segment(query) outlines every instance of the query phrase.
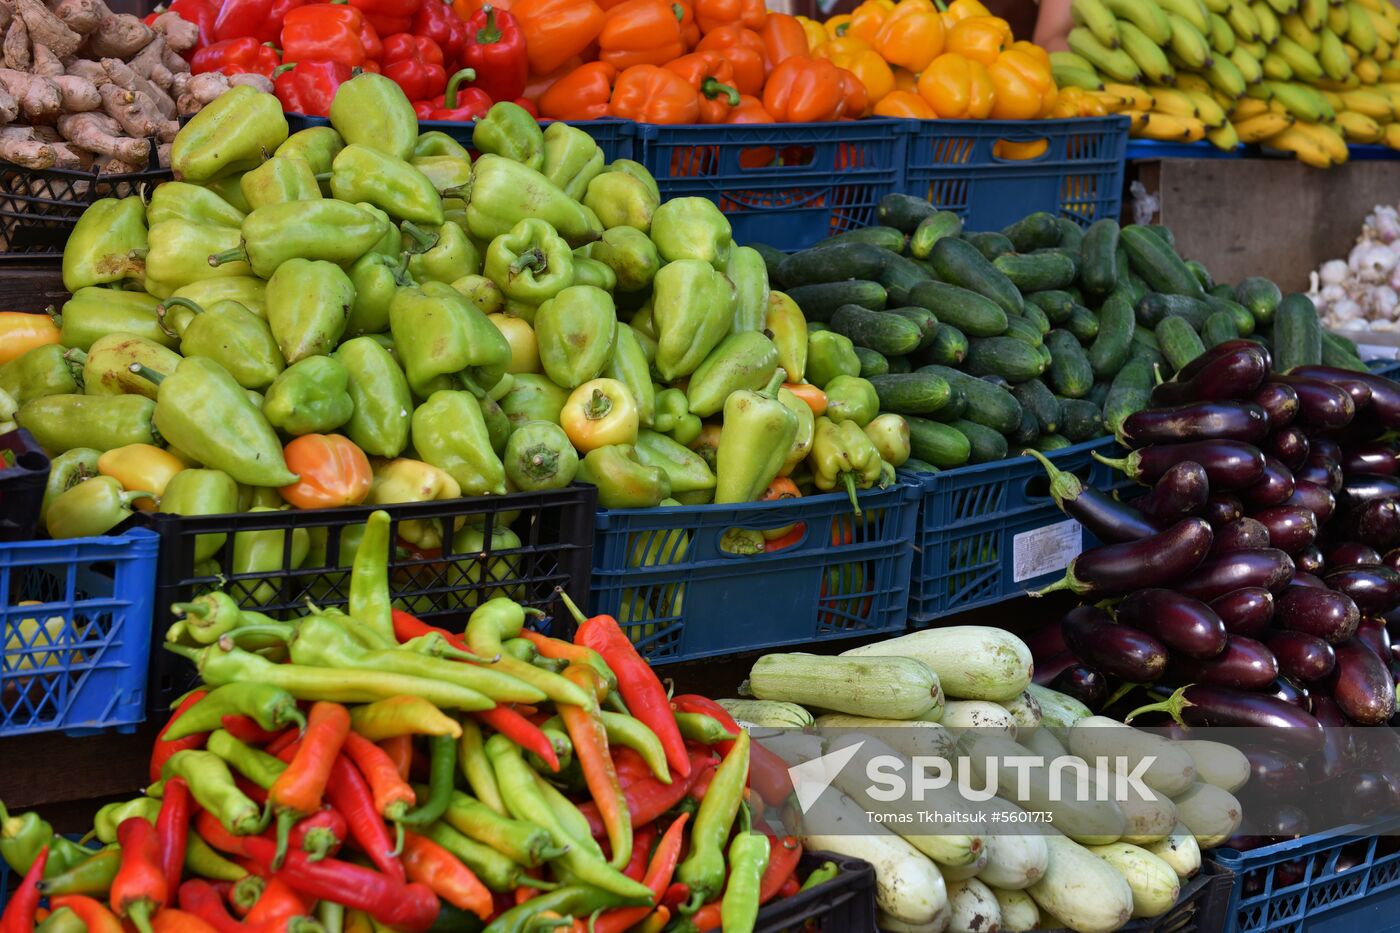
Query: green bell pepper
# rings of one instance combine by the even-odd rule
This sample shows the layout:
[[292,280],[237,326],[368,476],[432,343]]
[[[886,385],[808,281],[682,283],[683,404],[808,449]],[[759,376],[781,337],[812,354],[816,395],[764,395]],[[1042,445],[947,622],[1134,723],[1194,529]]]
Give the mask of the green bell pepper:
[[203,183],[205,188],[219,197],[236,209],[246,215],[252,209],[244,197],[241,190],[241,173],[236,173]]
[[367,202],[357,202],[355,206],[377,218],[384,224],[384,232],[378,240],[370,247],[366,254],[376,253],[388,256],[395,259],[401,259],[404,251],[404,242],[402,233],[387,213],[378,207]]
[[770,291],[762,329],[770,338],[778,349],[779,363],[787,372],[789,383],[800,384],[806,380],[809,346],[808,326],[801,310],[793,300],[783,292]]
[[621,292],[640,292],[650,287],[657,272],[662,267],[662,261],[655,245],[643,231],[634,227],[614,226],[603,233],[601,238],[582,248],[583,255],[603,263],[613,270],[617,278],[617,290]]
[[471,164],[469,160],[447,155],[415,156],[409,164],[429,179],[436,191],[441,192],[460,188],[470,180]]
[[133,363],[144,365],[155,371],[169,374],[180,363],[181,356],[168,348],[144,338],[118,332],[97,339],[88,350],[83,366],[83,381],[85,394],[98,396],[104,395],[139,394],[155,399],[155,387],[131,372],[130,368]]
[[290,366],[276,378],[267,391],[262,407],[263,414],[274,428],[294,436],[315,433],[328,433],[346,423],[353,411],[353,403],[348,390],[349,377],[346,368],[331,356],[317,355],[305,358]]
[[750,502],[757,500],[782,470],[798,430],[798,417],[775,396],[786,375],[778,368],[763,391],[738,390],[725,400],[723,422],[716,458],[715,504]]
[[854,421],[862,429],[879,413],[879,399],[873,385],[863,378],[843,374],[833,378],[823,387],[828,401],[826,416],[834,422]]
[[494,238],[486,252],[484,273],[486,277],[497,283],[508,300],[537,306],[553,297],[572,284],[574,279],[574,263],[570,246],[547,221],[532,218],[520,221],[509,233]]
[[311,164],[303,159],[286,156],[275,156],[256,168],[244,173],[240,179],[240,188],[248,204],[255,209],[266,205],[294,201],[319,199],[323,196]]
[[407,446],[410,428],[410,415],[413,406],[408,383],[402,370],[385,348],[370,337],[358,337],[346,341],[334,352],[334,358],[342,364],[348,375],[348,392],[352,403],[350,416],[344,433],[368,455],[390,458],[399,456]]
[[266,319],[266,283],[262,279],[249,275],[206,279],[184,286],[174,291],[169,297],[184,298],[206,307],[219,301],[228,300],[238,302],[259,318]]
[[45,524],[48,510],[54,500],[68,490],[87,480],[100,475],[98,463],[102,452],[92,448],[71,448],[52,458],[41,505],[40,520],[41,524]]
[[668,436],[651,430],[641,429],[635,446],[638,458],[646,465],[661,468],[667,475],[672,494],[679,498],[681,494],[711,494],[716,484],[715,475],[700,456]]
[[125,491],[117,480],[108,476],[98,476],[80,483],[61,494],[53,501],[48,511],[46,528],[51,538],[58,539],[100,536],[133,515],[132,504],[137,499],[151,497],[151,493],[137,490]]
[[491,494],[501,495],[506,492],[504,466],[493,450],[481,406],[470,392],[444,390],[435,392],[412,414],[412,441],[415,449],[424,461],[447,472],[459,485],[464,495],[471,496]]
[[[237,483],[227,474],[219,470],[193,468],[180,471],[168,482],[160,501],[160,510],[166,513],[189,516],[230,514],[240,510],[240,491]],[[227,536],[223,532],[197,535],[194,546],[194,562],[213,558],[223,546]]]
[[655,400],[656,411],[653,424],[656,431],[667,435],[679,443],[687,446],[700,436],[702,425],[700,418],[689,411],[685,393],[679,389],[667,388],[656,393]]
[[149,237],[150,246],[146,262],[147,290],[155,294],[165,295],[193,282],[216,277],[251,275],[252,270],[245,256],[229,254],[229,261],[221,261],[219,265],[211,265],[210,257],[214,254],[222,255],[238,248],[240,241],[240,231],[229,227],[199,224],[174,218],[151,226]]
[[[280,598],[288,599],[280,594],[279,587],[293,583],[292,578],[262,579],[286,570],[295,570],[303,564],[310,550],[310,534],[304,525],[294,525],[291,529],[291,541],[287,541],[286,528],[272,528],[242,531],[234,535],[231,558],[228,572],[235,584],[248,593],[244,605],[265,606]],[[254,507],[249,514],[257,514],[281,511],[271,507]]]
[[498,285],[482,275],[466,275],[451,282],[452,287],[482,313],[491,314],[503,312],[508,304],[505,296]]
[[572,389],[599,376],[612,358],[618,326],[612,299],[608,293],[590,286],[572,286],[562,290],[554,297],[540,305],[535,318],[535,330],[540,361],[546,374],[556,383],[565,388]]
[[349,276],[337,265],[329,261],[292,258],[282,263],[268,280],[266,291],[268,323],[287,364],[294,364],[310,356],[328,354],[334,349],[344,331],[356,294]]
[[656,412],[656,391],[650,375],[650,362],[641,341],[636,333],[629,325],[618,323],[612,356],[601,375],[620,381],[630,390],[637,405],[639,423],[645,427],[652,427]]
[[[206,308],[188,300],[172,298],[161,304],[160,316],[180,338],[180,350],[185,357],[206,357],[215,361],[242,387],[259,391],[269,386],[285,367],[284,359],[268,323],[235,301],[220,301]],[[169,313],[171,307],[180,309],[171,319]]]
[[688,408],[691,413],[703,418],[720,412],[730,394],[741,389],[757,391],[766,386],[777,367],[777,351],[772,341],[760,333],[749,331],[731,334],[723,339],[692,374],[687,389]]
[[332,168],[331,187],[334,198],[349,202],[367,202],[380,208],[394,218],[435,226],[442,224],[444,219],[441,197],[429,178],[406,161],[388,155],[367,145],[349,144],[336,156]]
[[652,317],[656,331],[658,347],[655,364],[657,370],[667,382],[692,374],[732,328],[735,298],[733,286],[724,274],[705,262],[693,259],[681,259],[666,263],[655,275]]
[[407,269],[410,276],[417,282],[433,281],[450,283],[468,274],[479,274],[482,268],[482,254],[463,229],[454,222],[444,222],[432,233],[425,232],[409,221],[404,221],[403,230],[418,246],[418,251],[410,250]]
[[486,154],[475,163],[470,183],[466,187],[468,232],[478,240],[490,241],[511,231],[522,219],[537,218],[548,223],[572,246],[581,246],[598,238],[602,232],[596,218],[578,202],[572,199],[542,175],[528,166],[501,156]]
[[660,205],[660,199],[643,181],[632,175],[617,171],[609,171],[596,176],[588,186],[582,200],[585,205],[596,213],[603,227],[609,229],[620,226],[627,226],[646,232],[651,230],[654,214]]
[[389,309],[399,289],[415,284],[406,271],[406,257],[385,255],[371,250],[350,266],[349,278],[354,289],[354,298],[345,327],[345,333],[351,335],[383,333],[389,326]]
[[[269,279],[283,262],[295,258],[349,264],[369,250],[384,234],[386,225],[382,219],[349,203],[334,199],[322,199],[316,201],[273,204],[253,210],[245,219],[241,229],[241,245],[221,251],[212,250],[205,263],[218,269],[232,268],[246,275],[250,264],[254,274]],[[148,257],[148,275],[152,274]]]
[[555,121],[543,132],[543,160],[539,169],[545,177],[575,200],[583,200],[591,182],[604,170],[603,152],[586,132],[561,121]]
[[840,376],[857,377],[860,371],[860,363],[851,340],[843,335],[827,330],[810,332],[807,341],[808,348],[806,377],[808,382],[823,389],[833,380]]
[[605,508],[654,508],[671,495],[667,473],[659,467],[646,465],[639,457],[633,444],[616,444],[595,448],[586,455],[580,463],[577,478],[581,482],[598,486],[598,504]]
[[607,171],[624,173],[632,176],[643,182],[654,197],[660,200],[660,194],[659,187],[654,177],[646,167],[640,163],[630,159],[618,159],[607,165]]
[[734,284],[737,296],[733,327],[734,333],[763,331],[769,307],[770,289],[767,268],[762,256],[756,250],[746,246],[736,246],[731,251],[726,273]]
[[159,446],[161,436],[153,422],[155,403],[142,395],[124,395],[102,396],[63,394],[37,398],[22,404],[13,417],[17,424],[29,431],[43,448],[54,454],[81,447],[104,451],[132,444],[148,444]]
[[817,418],[812,454],[814,481],[817,488],[827,492],[836,489],[839,484],[844,484],[856,514],[860,514],[855,490],[872,488],[881,478],[883,460],[874,444],[855,421],[836,422],[826,417]]
[[472,144],[479,152],[504,157],[538,171],[542,169],[545,160],[544,137],[534,116],[518,105],[507,101],[494,103],[484,118],[477,119],[473,129]]
[[863,427],[864,431],[874,444],[882,459],[892,466],[897,467],[902,465],[911,457],[911,443],[909,426],[906,420],[898,414],[886,413],[879,415]]
[[611,268],[600,261],[589,258],[575,251],[573,259],[574,269],[574,285],[586,285],[598,288],[611,294],[616,289],[617,281],[617,276]]
[[64,347],[87,351],[98,338],[116,332],[131,334],[171,348],[177,346],[178,340],[162,328],[157,316],[158,300],[146,293],[122,291],[94,286],[81,289],[72,295],[62,307],[58,322],[60,326],[60,343]]
[[449,156],[470,163],[471,159],[469,151],[448,134],[441,131],[434,130],[420,133],[415,142],[411,155],[414,159],[430,157]]
[[232,205],[214,191],[204,186],[182,182],[168,181],[157,186],[146,208],[146,223],[150,227],[167,220],[184,220],[195,224],[239,228],[246,212]]
[[572,482],[577,472],[579,459],[567,435],[558,424],[541,420],[523,422],[512,432],[507,442],[503,459],[507,478],[515,489],[522,491],[536,491],[562,488]]
[[88,286],[103,285],[144,276],[144,261],[148,246],[144,203],[139,195],[125,198],[102,198],[92,203],[81,215],[71,231],[63,251],[62,276],[64,287],[71,293]]
[[66,350],[61,344],[46,344],[32,349],[8,363],[0,366],[0,390],[7,394],[20,406],[32,400],[52,395],[79,394],[83,392],[84,362],[75,351]]
[[697,260],[705,262],[722,271],[727,267],[732,244],[732,230],[728,221],[714,203],[703,197],[674,198],[658,206],[653,215],[650,234],[662,258],[669,262],[680,260]]
[[177,180],[201,183],[257,167],[288,138],[289,128],[277,97],[245,85],[232,88],[200,111],[184,126],[174,140],[170,156],[173,173]]
[[518,373],[514,378],[510,391],[498,401],[509,421],[518,429],[524,423],[537,420],[558,423],[562,411],[570,394],[542,375]]
[[330,123],[346,143],[367,146],[394,158],[405,160],[410,158],[418,141],[418,121],[410,103],[398,85],[388,78],[367,72],[358,75],[341,85],[333,99],[329,111]]
[[490,320],[451,286],[429,281],[418,287],[400,289],[390,306],[390,322],[394,340],[410,386],[418,397],[425,398],[439,390],[461,386],[482,394],[498,384],[511,360],[510,344]]
[[[296,158],[304,160],[309,164],[314,175],[320,175],[331,171],[334,158],[345,145],[344,141],[336,130],[329,126],[314,126],[291,134],[288,138],[274,153],[275,157]],[[323,195],[329,196],[328,180],[321,188]]]

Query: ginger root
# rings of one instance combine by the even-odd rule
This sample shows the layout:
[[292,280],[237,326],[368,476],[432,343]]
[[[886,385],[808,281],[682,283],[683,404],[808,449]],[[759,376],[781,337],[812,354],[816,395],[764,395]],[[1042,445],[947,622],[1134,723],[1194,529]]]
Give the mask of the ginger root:
[[144,138],[133,138],[122,136],[122,126],[117,120],[99,112],[62,115],[58,121],[58,129],[68,141],[97,155],[119,160],[127,164],[144,166],[149,159],[150,141]]
[[96,84],[111,83],[128,90],[145,94],[157,107],[165,119],[173,119],[178,115],[174,100],[158,85],[139,73],[128,64],[117,59],[103,59],[102,64],[106,78]]
[[229,77],[229,85],[234,86],[250,86],[261,92],[268,93],[273,93],[274,87],[272,80],[264,75],[252,73],[239,73]]
[[53,78],[64,75],[66,70],[60,59],[48,47],[34,42],[32,49],[32,62],[31,69],[32,73],[46,77]]
[[57,154],[51,145],[34,140],[22,140],[5,137],[0,137],[0,159],[32,169],[44,170],[54,167],[57,161]]
[[199,27],[180,16],[178,12],[168,11],[161,14],[151,23],[151,27],[164,38],[168,47],[175,52],[179,53],[187,51],[195,47],[199,40]]
[[86,112],[99,109],[103,104],[97,88],[90,80],[73,75],[61,75],[51,79],[60,89],[63,109],[71,113]]
[[20,112],[27,120],[37,123],[53,123],[62,112],[62,94],[57,84],[50,79],[11,69],[0,69],[0,84],[19,104]]
[[21,18],[15,17],[11,22],[0,45],[0,54],[6,67],[21,71],[29,71],[32,62],[29,36],[26,25]]
[[96,32],[101,23],[102,16],[109,11],[96,0],[59,0],[52,8],[55,15],[69,28],[80,35],[86,36]]
[[22,19],[34,44],[45,46],[61,59],[74,55],[84,38],[69,27],[38,0],[13,0],[18,17]]
[[129,59],[148,44],[155,36],[155,32],[137,17],[130,14],[113,14],[109,12],[102,17],[97,30],[88,37],[87,44],[88,57]]

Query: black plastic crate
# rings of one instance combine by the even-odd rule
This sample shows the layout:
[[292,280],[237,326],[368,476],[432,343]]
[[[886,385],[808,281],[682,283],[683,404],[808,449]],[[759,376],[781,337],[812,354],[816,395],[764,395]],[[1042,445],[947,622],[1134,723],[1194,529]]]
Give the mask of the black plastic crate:
[[839,868],[837,876],[830,881],[786,899],[770,903],[759,911],[754,933],[780,933],[784,931],[821,931],[825,933],[865,933],[876,930],[875,875],[873,867],[862,860],[839,854],[819,851],[804,851],[799,862],[799,877],[803,877],[827,861],[833,861]]
[[44,492],[50,469],[50,460],[29,432],[22,428],[0,435],[0,542],[22,541],[34,538]]
[[1203,862],[1201,871],[1182,885],[1175,905],[1165,913],[1157,917],[1134,920],[1120,928],[1121,933],[1221,933],[1230,928],[1226,921],[1235,874],[1225,868],[1209,860]]
[[[306,614],[308,599],[320,607],[342,606],[348,602],[351,560],[341,540],[379,508],[392,516],[391,540],[398,542],[401,523],[423,522],[449,542],[445,550],[415,551],[397,544],[390,558],[390,586],[396,605],[426,620],[460,632],[474,607],[499,595],[549,611],[556,587],[562,587],[581,605],[588,600],[596,503],[596,487],[577,484],[560,490],[429,502],[319,510],[282,510],[195,517],[158,513],[141,516],[161,537],[154,618],[156,655],[152,668],[151,696],[158,710],[192,686],[193,667],[160,648],[163,632],[176,620],[169,607],[210,589],[221,588],[243,606],[282,619]],[[282,531],[282,566],[268,572],[232,573],[234,535],[240,532]],[[452,528],[468,524],[482,525],[483,545],[472,553],[457,553],[451,546]],[[199,535],[222,534],[229,536],[207,564],[195,567],[194,547]],[[315,542],[311,554],[298,564],[292,549],[299,529]],[[507,529],[519,539],[519,543],[496,540]]]

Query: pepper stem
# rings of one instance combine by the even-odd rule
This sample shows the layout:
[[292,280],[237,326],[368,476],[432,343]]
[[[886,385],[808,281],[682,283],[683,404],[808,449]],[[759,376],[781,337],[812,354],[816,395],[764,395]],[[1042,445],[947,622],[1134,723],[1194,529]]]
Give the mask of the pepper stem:
[[127,917],[140,933],[152,933],[152,929],[150,917],[151,903],[143,899],[139,899],[127,905]]
[[740,93],[733,87],[723,83],[712,77],[707,77],[701,85],[700,92],[708,98],[713,99],[724,94],[730,107],[737,107],[740,103]]
[[1084,488],[1080,480],[1073,474],[1060,470],[1045,456],[1041,452],[1031,449],[1022,450],[1022,455],[1030,456],[1039,461],[1045,469],[1050,481],[1050,492],[1058,507],[1063,510],[1065,501],[1075,501],[1083,492]]
[[139,363],[133,362],[127,367],[130,372],[159,386],[166,377],[165,375],[155,371]]
[[471,82],[476,80],[476,71],[471,68],[463,68],[452,75],[447,83],[444,94],[444,109],[451,110],[457,108],[457,92],[462,81]]
[[595,389],[591,397],[583,406],[585,417],[591,421],[604,419],[609,415],[614,406],[610,397],[600,389]]
[[475,38],[476,44],[481,45],[495,44],[501,41],[501,33],[496,18],[496,11],[490,3],[482,5],[480,12],[486,13],[486,20],[482,28],[477,31]]
[[539,879],[533,878],[529,876],[522,875],[516,882],[517,886],[526,887],[542,890],[553,890],[557,888],[559,884]]
[[759,394],[768,398],[775,398],[780,388],[786,380],[787,373],[784,368],[778,367],[767,385]]
[[558,454],[546,445],[541,444],[525,451],[522,460],[522,465],[527,476],[537,480],[547,478],[554,475],[558,466]]
[[1161,385],[1166,381],[1163,377],[1160,364],[1156,363],[1153,363],[1153,370],[1155,385]]
[[178,332],[167,326],[166,318],[171,307],[183,307],[196,314],[201,313],[205,310],[201,305],[188,298],[171,296],[162,301],[156,308],[157,322],[163,332],[172,337],[180,336]]
[[537,274],[544,271],[547,267],[547,261],[543,251],[536,247],[532,247],[521,252],[509,266],[509,271],[512,276],[519,274],[527,269]]
[[841,474],[849,498],[853,509],[854,514],[858,516],[862,514],[861,510],[858,503],[856,486],[854,473],[848,471]]
[[576,622],[581,625],[587,621],[587,617],[585,616],[577,605],[561,587],[556,586],[554,593],[563,603]]
[[208,262],[210,266],[217,267],[223,264],[231,262],[248,261],[248,254],[245,246],[240,245],[239,247],[229,249],[218,253],[212,254],[208,257]]
[[323,826],[313,828],[307,832],[302,843],[302,850],[307,856],[308,862],[318,862],[329,856],[336,845],[338,840],[335,835],[329,828]]
[[1124,717],[1124,723],[1130,723],[1138,715],[1151,712],[1165,712],[1169,714],[1177,725],[1186,725],[1181,716],[1182,709],[1196,705],[1185,698],[1184,692],[1193,685],[1189,684],[1178,689],[1165,699],[1158,702],[1145,705],[1133,710]]
[[237,627],[223,634],[220,640],[227,638],[236,644],[240,637],[257,635],[270,636],[289,644],[296,638],[296,630],[294,626],[286,624],[270,623],[257,623]]
[[164,645],[165,650],[197,664],[201,657],[200,652],[203,649],[198,649],[192,646],[181,645],[173,642],[166,642]]
[[190,602],[172,604],[170,608],[172,612],[179,616],[193,615],[200,619],[207,617],[212,610],[206,604]]
[[396,832],[395,843],[394,849],[389,853],[391,857],[397,857],[402,853],[405,836],[405,831],[401,822],[395,820],[394,824]]
[[297,66],[297,62],[290,62],[288,63],[284,63],[275,68],[270,77],[274,79],[286,72],[293,69]]
[[411,221],[404,220],[400,226],[401,231],[415,241],[420,248],[416,252],[427,252],[436,246],[439,238],[436,234],[431,234],[423,230]]

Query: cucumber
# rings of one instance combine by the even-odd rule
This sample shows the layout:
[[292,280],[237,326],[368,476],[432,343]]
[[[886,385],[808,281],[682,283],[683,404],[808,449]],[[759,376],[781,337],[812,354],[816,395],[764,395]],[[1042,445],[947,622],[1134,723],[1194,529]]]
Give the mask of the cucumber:
[[795,286],[842,281],[849,279],[866,280],[878,280],[891,254],[889,251],[866,242],[839,242],[823,244],[791,254],[784,259],[779,268],[779,281],[785,285]]
[[925,350],[934,340],[939,324],[937,317],[928,309],[917,306],[904,306],[896,308],[888,309],[885,313],[899,316],[915,324],[920,330],[921,338],[917,350]]
[[1339,335],[1324,331],[1322,335],[1322,357],[1324,365],[1361,372],[1365,372],[1369,369],[1360,358],[1352,342]]
[[940,322],[933,340],[920,356],[928,363],[949,366],[957,366],[965,359],[968,351],[968,339],[960,329],[946,322]]
[[1234,314],[1227,310],[1220,310],[1212,313],[1206,320],[1201,330],[1200,335],[1204,344],[1208,347],[1212,347],[1230,340],[1236,339],[1240,336]]
[[1176,244],[1174,234],[1170,229],[1164,225],[1158,224],[1146,225],[1145,229],[1157,237],[1172,250],[1176,252]]
[[1045,370],[1045,363],[1035,347],[1016,337],[1002,336],[971,340],[965,365],[969,373],[979,376],[988,375],[997,375],[1014,384],[1040,375]]
[[1235,300],[1235,287],[1228,284],[1222,283],[1218,283],[1207,289],[1206,290],[1207,295]]
[[971,448],[968,462],[973,464],[998,461],[1006,458],[1008,453],[1008,444],[1005,436],[985,426],[965,420],[951,422],[951,426],[966,437]]
[[1008,391],[1012,388],[1012,384],[1004,377],[998,374],[987,374],[979,377],[981,380]]
[[786,294],[799,306],[808,322],[828,323],[835,311],[841,306],[851,304],[878,311],[887,305],[887,295],[883,286],[874,281],[852,280],[848,281],[794,286],[786,289]]
[[906,236],[901,230],[887,226],[873,226],[853,229],[828,238],[826,244],[845,242],[857,242],[868,243],[898,254],[903,252],[906,246]]
[[1200,284],[1204,291],[1209,292],[1215,285],[1213,278],[1207,268],[1199,260],[1186,260],[1186,265]]
[[1086,289],[1094,293],[1107,295],[1116,288],[1118,276],[1118,266],[1116,260],[1120,226],[1114,219],[1103,219],[1092,224],[1084,235],[1081,247],[1081,279]]
[[853,344],[871,349],[888,356],[904,355],[914,351],[918,346],[923,336],[918,325],[900,316],[872,310],[853,304],[842,306],[835,311],[829,322],[833,330],[851,339]]
[[944,407],[928,415],[934,420],[947,423],[960,419],[966,414],[968,406],[968,393],[962,388],[950,384],[950,397],[948,402]]
[[1034,347],[1040,347],[1043,342],[1043,333],[1035,324],[1023,317],[1010,318],[1005,336],[1019,339]]
[[798,704],[779,700],[751,700],[726,698],[717,700],[718,704],[736,719],[751,725],[768,728],[807,729],[814,725],[814,718],[808,710]]
[[1160,344],[1153,330],[1139,327],[1134,329],[1133,340],[1134,344],[1142,346],[1160,355],[1161,349]]
[[1084,227],[1067,217],[1057,217],[1056,222],[1060,230],[1060,238],[1057,245],[1061,248],[1078,251],[1082,249],[1082,242],[1086,232]]
[[928,462],[914,457],[909,457],[901,467],[901,469],[916,473],[933,473],[940,472],[940,468]]
[[1130,225],[1121,230],[1120,241],[1128,254],[1131,268],[1138,273],[1153,291],[1169,294],[1176,294],[1199,297],[1205,293],[1199,281],[1170,245],[1156,232],[1140,225]]
[[[1020,404],[1023,410],[1032,417],[1037,427],[1036,433],[1054,433],[1058,430],[1062,411],[1060,401],[1041,379],[1030,379],[1012,389],[1012,394]],[[1020,442],[1029,443],[1031,438]]]
[[909,296],[912,302],[933,312],[940,322],[952,325],[970,337],[988,337],[997,336],[1005,332],[1008,324],[1008,314],[1002,307],[976,291],[943,282],[930,281],[915,285]]
[[1136,323],[1133,308],[1121,289],[1111,294],[1104,302],[1099,311],[1099,331],[1087,353],[1094,375],[1100,379],[1110,379],[1127,360]]
[[[1160,365],[1166,373],[1171,371],[1166,358],[1156,346],[1154,334],[1154,345],[1149,345],[1135,339],[1130,350],[1129,359],[1145,361],[1149,366]],[[1136,333],[1149,333],[1138,327]]]
[[938,211],[921,221],[910,237],[908,247],[910,254],[919,259],[927,259],[937,241],[945,237],[956,236],[962,233],[963,225],[961,217],[950,211]]
[[1253,276],[1244,279],[1235,287],[1234,299],[1248,309],[1259,323],[1265,323],[1271,320],[1283,297],[1281,290],[1275,283],[1265,277]]
[[893,193],[882,198],[876,208],[877,223],[897,229],[906,234],[913,233],[921,221],[939,212],[931,203],[924,199],[904,194]]
[[1072,442],[1062,435],[1058,434],[1051,434],[1049,435],[1042,435],[1034,444],[1035,449],[1041,452],[1047,453],[1063,449],[1072,446]]
[[[1081,398],[1089,392],[1094,382],[1094,372],[1088,356],[1075,336],[1064,330],[1056,329],[1047,334],[1045,339],[1052,356],[1052,361],[1048,370],[1048,383],[1060,395],[1075,399]],[[1045,433],[1054,433],[1055,427],[1044,427]]]
[[1063,422],[1060,432],[1072,442],[1078,443],[1102,436],[1104,432],[1102,416],[1102,411],[1099,406],[1088,400],[1067,398],[1062,400]]
[[943,238],[935,246],[929,257],[940,279],[948,283],[969,289],[992,300],[1008,314],[1020,314],[1023,307],[1023,300],[1020,292],[1013,283],[972,245],[960,239]]
[[967,464],[971,454],[971,445],[966,435],[949,425],[918,417],[906,417],[910,432],[911,452],[917,459],[925,461],[939,469],[951,469]]
[[1203,298],[1204,303],[1215,313],[1223,311],[1229,312],[1235,327],[1238,336],[1246,336],[1254,332],[1255,324],[1252,314],[1230,296],[1223,297],[1208,293]]
[[1081,344],[1087,345],[1093,342],[1098,334],[1100,326],[1099,318],[1093,312],[1081,305],[1076,305],[1065,324],[1065,329],[1071,333]]
[[1156,335],[1169,364],[1177,371],[1205,351],[1205,346],[1197,332],[1185,318],[1173,316],[1160,321],[1155,330]]
[[1010,239],[1000,233],[990,232],[963,234],[962,239],[974,246],[986,259],[991,260],[1002,254],[1014,252],[1015,248]]
[[1040,435],[1038,420],[1027,410],[1023,410],[1021,421],[1016,430],[1011,433],[1008,438],[1011,444],[1015,445],[1016,449],[1022,449],[1032,444]]
[[1016,288],[1024,292],[1029,292],[1061,288],[1074,282],[1076,270],[1075,263],[1065,253],[1054,251],[1044,251],[1030,254],[1011,253],[1002,255],[993,260],[992,265],[1006,276]]
[[1113,384],[1109,388],[1109,396],[1103,404],[1103,424],[1115,435],[1119,430],[1127,416],[1146,408],[1156,381],[1152,372],[1152,364],[1147,360],[1136,359],[1127,361],[1113,378]]
[[1037,211],[1026,216],[1003,229],[1001,233],[1010,240],[1017,251],[1024,252],[1058,245],[1061,235],[1055,215],[1042,211]]
[[966,419],[983,425],[1001,433],[1011,433],[1019,425],[1021,417],[1021,407],[1009,391],[945,366],[933,365],[920,368],[919,372],[932,372],[942,377],[955,389],[962,389],[967,399]]
[[860,363],[860,377],[868,380],[872,377],[888,374],[889,370],[889,363],[886,357],[875,351],[868,348],[858,346],[853,348]]
[[749,243],[750,247],[756,250],[764,261],[770,280],[776,283],[778,279],[778,271],[787,254],[776,248],[764,243]]
[[1052,324],[1057,326],[1062,324],[1068,319],[1076,304],[1074,297],[1064,290],[1049,290],[1033,293],[1025,296],[1027,308],[1032,304],[1041,309]]
[[1110,387],[1110,383],[1100,381],[1096,381],[1084,398],[1102,409],[1107,397]]
[[909,291],[914,285],[931,279],[933,275],[920,264],[911,259],[895,254],[888,254],[883,271],[876,277],[886,289],[889,303],[896,305],[908,304]]
[[975,625],[957,625],[922,630],[849,649],[842,656],[881,656],[912,657],[923,661],[933,669],[948,696],[968,700],[1011,701],[1029,688],[1034,665],[1030,650],[1019,636],[995,627]]
[[1295,367],[1305,365],[1320,365],[1322,361],[1322,330],[1315,306],[1307,296],[1299,293],[1293,293],[1284,297],[1277,308],[1274,316],[1272,347],[1274,367],[1278,372],[1287,372]]
[[1069,249],[1062,247],[1055,247],[1034,251],[1031,255],[1037,256],[1056,255],[1063,257],[1071,263],[1074,273],[1071,283],[1065,287],[1073,287],[1073,282],[1079,281],[1081,269],[1081,257],[1078,249]]
[[1049,368],[1052,362],[1052,356],[1049,349],[1042,343],[1036,347],[1042,361],[1042,372]]
[[1203,326],[1206,319],[1213,311],[1206,301],[1187,296],[1154,292],[1144,296],[1136,306],[1138,324],[1144,327],[1155,329],[1161,321],[1170,316],[1178,316],[1186,319],[1193,329],[1198,330]]
[[[1132,303],[1135,305],[1147,291],[1146,287],[1132,271],[1127,252],[1123,247],[1120,238],[1115,253],[1116,286],[1114,290],[1126,288],[1133,293]],[[1134,283],[1142,285],[1140,289]]]
[[874,376],[869,379],[879,398],[881,411],[919,415],[935,412],[944,407],[951,399],[951,388],[946,380],[932,373],[909,373],[911,374]]
[[1052,326],[1047,314],[1038,306],[1032,303],[1027,303],[1022,316],[1024,320],[1032,324],[1041,335],[1048,333]]
[[901,356],[887,359],[889,372],[897,374],[911,372],[913,368],[908,357]]

